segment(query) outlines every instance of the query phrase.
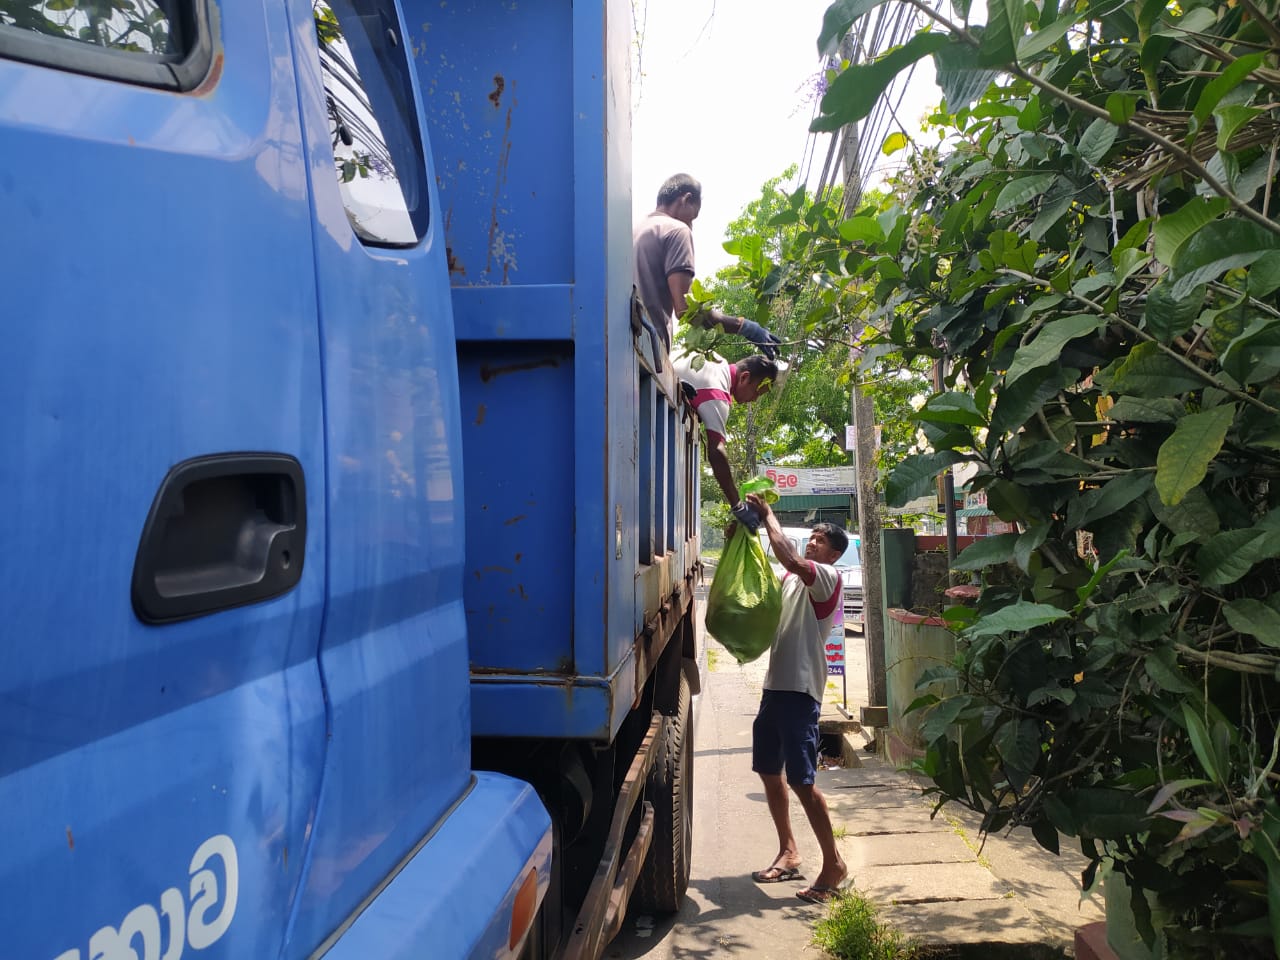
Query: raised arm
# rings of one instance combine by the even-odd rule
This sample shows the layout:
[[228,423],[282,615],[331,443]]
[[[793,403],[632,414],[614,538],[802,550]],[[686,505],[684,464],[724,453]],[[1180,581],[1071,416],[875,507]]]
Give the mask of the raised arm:
[[761,516],[776,558],[786,570],[799,577],[806,586],[810,586],[815,582],[816,576],[811,563],[798,553],[789,538],[784,535],[780,526],[768,503],[758,494],[748,494],[747,500]]

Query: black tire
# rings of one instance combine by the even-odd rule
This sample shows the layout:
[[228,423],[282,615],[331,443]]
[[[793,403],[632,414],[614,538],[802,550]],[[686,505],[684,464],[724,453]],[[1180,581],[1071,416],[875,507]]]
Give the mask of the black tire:
[[654,837],[636,886],[635,903],[640,910],[653,913],[674,913],[680,909],[689,883],[693,820],[693,751],[691,722],[692,706],[688,679],[680,672],[676,715],[663,718],[661,739],[656,749],[655,760],[647,778],[644,799],[653,804],[655,816]]

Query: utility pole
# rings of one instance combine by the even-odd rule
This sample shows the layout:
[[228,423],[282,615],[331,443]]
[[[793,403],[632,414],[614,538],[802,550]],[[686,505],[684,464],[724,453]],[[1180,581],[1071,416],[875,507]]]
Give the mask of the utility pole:
[[855,433],[854,454],[863,581],[863,633],[866,646],[868,707],[884,707],[887,703],[887,692],[881,572],[881,527],[875,459],[875,421],[872,399],[861,389],[856,370],[852,378],[851,415]]

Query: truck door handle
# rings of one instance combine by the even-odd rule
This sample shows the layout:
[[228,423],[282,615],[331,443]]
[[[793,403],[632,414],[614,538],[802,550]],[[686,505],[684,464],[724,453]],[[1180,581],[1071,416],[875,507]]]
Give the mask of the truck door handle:
[[276,597],[293,588],[301,578],[306,538],[305,484],[301,464],[291,456],[267,453],[213,455],[187,460],[173,467],[161,483],[143,527],[132,576],[132,604],[138,618],[149,625],[174,622]]

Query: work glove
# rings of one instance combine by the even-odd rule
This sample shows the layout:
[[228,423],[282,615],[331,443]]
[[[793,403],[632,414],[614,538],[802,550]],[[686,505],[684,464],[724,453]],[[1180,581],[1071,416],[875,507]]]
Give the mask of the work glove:
[[757,346],[762,353],[770,359],[775,359],[780,338],[767,330],[757,322],[743,318],[738,333]]
[[732,508],[731,512],[734,519],[748,530],[752,535],[756,534],[761,523],[761,518],[755,507],[743,501]]

